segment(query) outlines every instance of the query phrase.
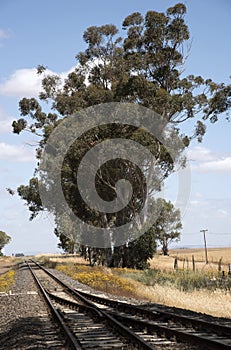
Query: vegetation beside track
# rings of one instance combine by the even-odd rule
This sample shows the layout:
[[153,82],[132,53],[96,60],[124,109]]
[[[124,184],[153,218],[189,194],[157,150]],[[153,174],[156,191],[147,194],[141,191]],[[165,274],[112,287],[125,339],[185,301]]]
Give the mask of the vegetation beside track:
[[1,275],[0,276],[0,292],[8,292],[12,286],[14,282],[15,272],[12,270],[9,271]]
[[227,291],[231,291],[231,276],[223,276],[221,272],[216,272],[211,270],[207,271],[198,271],[194,272],[190,270],[173,270],[173,271],[153,269],[145,270],[141,275],[137,276],[137,280],[142,283],[149,286],[153,286],[156,284],[163,286],[172,286],[180,290],[180,291],[191,292],[191,291],[205,289],[210,291],[214,290],[219,289]]
[[93,267],[74,264],[69,265],[60,265],[56,267],[57,270],[62,272],[74,279],[95,289],[105,292],[114,294],[120,296],[124,296],[133,297],[137,296],[136,289],[138,282],[134,281],[121,277],[115,272],[113,274],[113,269],[108,269],[101,267]]
[[[106,291],[119,296],[126,296],[148,301],[154,303],[177,307],[203,313],[209,314],[213,316],[231,318],[231,290],[230,286],[231,280],[231,276],[227,276],[228,272],[225,263],[229,263],[231,248],[217,248],[214,254],[214,249],[209,250],[209,264],[205,265],[203,258],[204,249],[193,250],[189,249],[185,250],[171,251],[169,256],[156,255],[151,262],[151,269],[144,271],[126,268],[115,268],[111,269],[100,266],[91,267],[86,265],[84,260],[77,255],[65,256],[67,255],[38,256],[39,260],[44,263],[46,267],[55,268],[56,265],[69,267],[70,277],[73,278],[73,273],[75,272],[87,274],[94,271],[115,275],[129,282],[133,287],[133,292],[129,293],[117,288],[111,287],[109,282],[102,283],[98,281],[101,291]],[[194,253],[196,265],[196,270],[194,274],[191,265],[186,263],[184,269],[180,259],[177,272],[173,269],[174,261],[174,256],[178,256],[179,259],[190,258]],[[217,263],[220,259],[222,256],[222,270],[225,270],[225,278],[222,278],[222,271],[218,272],[218,265],[210,263],[212,260]],[[98,289],[96,282],[94,288]],[[62,272],[67,273],[67,269]]]

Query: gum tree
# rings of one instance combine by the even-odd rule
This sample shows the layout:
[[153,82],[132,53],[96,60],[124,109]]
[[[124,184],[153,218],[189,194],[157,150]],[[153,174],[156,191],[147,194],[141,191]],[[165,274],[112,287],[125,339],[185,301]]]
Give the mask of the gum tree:
[[[58,75],[47,75],[45,66],[38,66],[38,73],[43,75],[42,90],[38,99],[25,97],[19,102],[20,118],[13,122],[13,132],[17,134],[27,130],[39,136],[40,140],[37,149],[38,166],[40,163],[43,150],[48,138],[61,121],[73,114],[95,105],[110,102],[127,102],[146,107],[158,113],[164,120],[180,137],[185,148],[196,138],[200,143],[206,131],[206,123],[209,119],[213,124],[230,106],[230,87],[199,76],[183,74],[185,61],[189,53],[190,43],[189,30],[185,22],[186,6],[180,3],[167,9],[165,13],[150,10],[144,16],[137,12],[128,15],[122,23],[123,36],[119,36],[119,29],[113,24],[89,27],[84,33],[83,38],[87,48],[76,55],[77,64],[74,70],[68,75],[63,85]],[[141,131],[126,127],[108,125],[94,130],[86,134],[72,146],[71,151],[67,153],[62,170],[62,184],[66,199],[73,211],[83,216],[90,222],[107,223],[109,228],[115,218],[110,215],[95,214],[82,202],[76,187],[76,172],[81,158],[86,151],[98,144],[100,140],[119,136],[126,138],[130,138],[147,146],[155,155],[159,165],[161,179],[168,177],[174,170],[174,164],[168,152],[158,140],[152,139]],[[136,169],[125,161],[118,163],[112,162],[98,172],[96,178],[96,186],[103,199],[110,201],[115,195],[115,169],[119,169],[120,177],[132,182],[135,193],[139,194],[138,199],[134,197],[130,210],[126,210],[115,216],[118,223],[128,220],[142,205],[145,190],[143,186],[142,175],[133,176]],[[58,213],[55,205],[44,208],[39,195],[37,169],[35,169],[35,175],[27,185],[21,185],[17,190],[18,194],[27,203],[32,219],[41,211],[46,210],[54,214],[57,226],[55,232],[60,236],[65,225],[61,219],[65,213]],[[121,256],[132,251],[132,242],[127,242],[126,249],[120,247],[106,251],[81,247],[84,256],[96,256],[96,260],[105,261],[108,266],[114,261],[121,261]],[[187,120],[194,120],[194,127],[188,135],[182,132],[181,127]],[[158,191],[158,185],[154,178],[153,165],[146,163],[144,167]],[[43,111],[44,102],[50,106],[50,112]],[[151,255],[155,250],[155,245],[151,244],[153,248]],[[56,186],[51,181],[48,186]],[[68,242],[63,238],[64,246]],[[141,238],[140,245],[144,243]],[[131,181],[135,178],[136,182]]]

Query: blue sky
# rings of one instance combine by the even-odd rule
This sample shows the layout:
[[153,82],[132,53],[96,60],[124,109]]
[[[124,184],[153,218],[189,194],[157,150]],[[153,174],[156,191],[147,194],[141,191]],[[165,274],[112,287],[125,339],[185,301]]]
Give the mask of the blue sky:
[[[12,241],[5,249],[5,253],[10,254],[17,252],[27,253],[36,251],[51,252],[58,251],[56,238],[53,233],[54,227],[51,218],[44,214],[32,222],[28,221],[29,213],[23,202],[15,196],[10,198],[5,187],[15,188],[21,184],[25,184],[32,175],[35,165],[32,146],[35,142],[33,136],[24,134],[19,136],[11,134],[11,122],[18,117],[18,103],[21,97],[37,96],[40,89],[40,83],[35,74],[35,67],[39,64],[45,64],[51,71],[65,76],[76,64],[75,55],[86,47],[81,36],[88,26],[112,23],[120,27],[123,20],[130,13],[138,11],[144,14],[148,10],[164,11],[178,1],[166,0],[118,0],[113,2],[104,0],[79,2],[75,0],[52,0],[48,1],[14,0],[0,0],[0,53],[1,57],[0,72],[0,219],[0,229],[5,231],[12,237]],[[190,147],[188,156],[191,168],[191,194],[186,211],[183,216],[183,229],[181,239],[177,246],[203,246],[203,239],[200,229],[209,229],[207,234],[208,246],[231,246],[231,191],[230,187],[231,165],[231,143],[230,138],[231,124],[221,119],[216,125],[209,125],[202,144],[193,143]],[[185,0],[188,10],[186,21],[190,30],[192,41],[191,51],[185,67],[185,74],[195,73],[219,82],[229,82],[231,55],[231,47],[229,38],[231,31],[231,24],[230,20],[231,6],[230,0]],[[173,191],[170,188],[170,198]]]

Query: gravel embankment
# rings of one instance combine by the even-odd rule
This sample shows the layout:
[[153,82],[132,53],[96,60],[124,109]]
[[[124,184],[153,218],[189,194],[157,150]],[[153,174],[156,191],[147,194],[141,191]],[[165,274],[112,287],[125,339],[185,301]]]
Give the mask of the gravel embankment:
[[63,343],[57,335],[57,331],[51,320],[46,306],[39,294],[33,278],[28,270],[25,269],[16,271],[15,282],[11,290],[8,294],[0,294],[0,350],[9,350],[42,349],[65,350]]

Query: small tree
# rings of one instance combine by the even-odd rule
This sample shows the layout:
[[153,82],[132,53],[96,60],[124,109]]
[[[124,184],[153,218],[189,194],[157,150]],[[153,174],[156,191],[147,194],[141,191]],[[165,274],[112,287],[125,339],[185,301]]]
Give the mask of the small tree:
[[160,211],[156,222],[154,226],[155,230],[156,239],[160,244],[162,248],[163,255],[168,255],[168,247],[170,242],[174,241],[178,241],[180,237],[180,231],[182,228],[180,217],[180,210],[175,208],[173,204],[169,200],[168,202],[161,198],[157,198],[157,204]]
[[3,255],[2,250],[3,249],[5,245],[9,243],[11,239],[11,237],[7,235],[4,231],[0,231],[0,256],[2,256]]

